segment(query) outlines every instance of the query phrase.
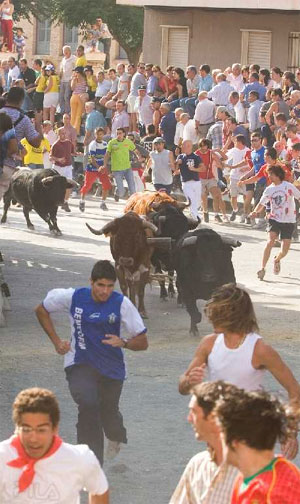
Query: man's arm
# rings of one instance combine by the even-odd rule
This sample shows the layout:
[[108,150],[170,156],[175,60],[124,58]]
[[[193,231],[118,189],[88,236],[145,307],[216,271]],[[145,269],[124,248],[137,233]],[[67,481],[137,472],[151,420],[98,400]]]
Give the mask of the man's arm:
[[95,495],[89,494],[89,504],[109,504],[109,491],[107,490],[104,494],[100,495]]
[[206,365],[208,357],[211,351],[215,341],[217,335],[210,335],[205,337],[199,345],[196,351],[193,359],[184,374],[180,376],[179,383],[179,390],[180,394],[185,395],[189,394],[190,388],[195,385],[201,383],[203,380]]
[[84,142],[83,142],[85,146],[89,145],[91,136],[92,136],[92,131],[88,129],[86,129],[84,138]]
[[108,151],[106,151],[104,158],[103,165],[104,169],[107,169],[108,167],[108,163],[111,156],[111,153]]
[[62,341],[56,332],[53,322],[49,313],[41,303],[35,308],[35,312],[39,322],[43,329],[50,339],[53,344],[55,348],[56,352],[62,355],[66,354],[70,349],[70,343],[67,341]]
[[102,340],[102,343],[114,347],[125,348],[134,351],[140,351],[147,350],[148,346],[148,342],[146,333],[142,333],[129,339],[128,339],[127,343],[121,338],[116,335],[108,334],[105,335],[105,339]]

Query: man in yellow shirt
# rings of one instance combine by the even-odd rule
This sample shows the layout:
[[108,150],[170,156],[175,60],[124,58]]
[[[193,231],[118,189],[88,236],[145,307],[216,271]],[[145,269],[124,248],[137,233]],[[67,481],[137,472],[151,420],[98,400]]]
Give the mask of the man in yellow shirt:
[[44,152],[50,152],[51,147],[49,141],[45,138],[43,138],[39,146],[40,147],[34,147],[28,142],[26,138],[23,138],[20,142],[26,151],[24,158],[24,165],[32,169],[44,169],[43,156]]
[[79,45],[76,50],[77,59],[76,62],[75,67],[81,66],[79,67],[84,67],[88,64],[87,63],[86,57],[84,51],[84,46],[80,45]]

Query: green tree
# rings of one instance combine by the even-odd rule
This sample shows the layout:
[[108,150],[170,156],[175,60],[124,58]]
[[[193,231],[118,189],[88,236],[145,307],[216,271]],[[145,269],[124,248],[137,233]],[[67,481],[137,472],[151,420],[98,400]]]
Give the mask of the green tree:
[[51,5],[51,15],[52,19],[64,22],[69,26],[79,26],[83,29],[88,24],[94,23],[97,17],[101,17],[107,24],[112,35],[116,39],[126,52],[130,61],[137,63],[142,50],[143,32],[143,19],[144,13],[142,8],[132,7],[120,5],[116,5],[116,0],[90,0],[81,2],[78,0],[48,0]]
[[39,0],[35,1],[27,0],[14,0],[13,2],[15,7],[14,14],[14,19],[19,21],[21,17],[29,19],[30,15],[37,17],[41,17],[42,16],[46,17],[50,17],[51,13],[51,8],[49,0]]

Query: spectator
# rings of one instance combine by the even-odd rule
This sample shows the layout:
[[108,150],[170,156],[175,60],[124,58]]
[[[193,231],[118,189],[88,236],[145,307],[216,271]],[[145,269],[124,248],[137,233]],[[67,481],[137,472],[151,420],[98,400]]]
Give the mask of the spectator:
[[95,95],[97,87],[97,79],[93,72],[93,69],[91,65],[87,65],[84,69],[85,75],[86,76],[89,99],[91,101],[95,99]]
[[166,75],[168,87],[168,94],[167,98],[173,93],[175,92],[177,88],[177,84],[174,75],[174,66],[170,65],[169,65],[166,70]]
[[245,102],[248,103],[248,99],[250,91],[256,91],[258,94],[258,99],[261,101],[265,101],[266,91],[266,90],[265,86],[261,85],[259,82],[259,77],[258,73],[251,73],[249,79],[249,84],[246,84],[246,85],[243,90],[240,94],[240,100]]
[[[155,96],[167,99],[170,93],[169,90],[169,81],[167,76],[162,72],[160,67],[158,65],[154,65],[152,68],[153,75],[157,78],[157,87],[155,92]],[[175,90],[175,86],[174,89],[172,90]],[[172,69],[173,71],[173,66]]]
[[84,47],[83,45],[79,45],[76,50],[76,56],[77,56],[75,64],[75,68],[78,67],[82,67],[84,68],[87,64],[86,55],[85,57]]
[[261,123],[259,117],[260,109],[262,105],[262,103],[259,99],[259,93],[256,91],[250,91],[250,92],[248,96],[248,100],[250,105],[248,113],[248,115],[249,131],[252,133],[260,129],[261,125]]
[[111,97],[113,98],[107,102],[106,101],[105,107],[109,109],[115,110],[116,108],[116,102],[119,100],[125,102],[128,96],[130,89],[130,78],[129,74],[125,72],[125,65],[121,63],[117,65],[118,85],[117,91],[115,95]]
[[176,120],[175,115],[171,108],[170,104],[166,103],[161,103],[160,110],[162,117],[159,127],[159,132],[164,140],[166,145],[166,149],[173,151],[174,149],[174,140],[176,128]]
[[195,126],[200,138],[205,138],[207,134],[210,127],[214,124],[215,116],[215,106],[213,102],[208,99],[208,91],[201,91],[198,96],[198,104],[197,104],[194,117],[195,121]]
[[54,65],[47,65],[45,69],[46,76],[48,77],[47,81],[47,85],[44,90],[43,111],[43,120],[50,120],[53,125],[55,121],[55,115],[58,103],[59,103],[59,83],[60,85],[59,77],[56,73]]
[[196,101],[198,94],[200,80],[200,76],[197,73],[197,68],[193,65],[188,66],[186,71],[187,77],[187,86],[188,98],[182,98],[180,102],[180,107],[182,107],[185,112],[189,114],[190,118],[193,118],[195,113]]
[[226,80],[226,75],[223,73],[219,73],[217,76],[217,85],[212,88],[208,93],[208,98],[212,99],[212,100],[216,106],[224,106],[228,105],[229,101],[229,96],[232,91],[234,91],[234,89]]
[[245,85],[248,83],[249,83],[249,78],[250,74],[249,67],[248,65],[244,65],[243,64],[241,72],[242,70],[243,81]]
[[16,27],[16,32],[13,38],[13,40],[15,48],[15,52],[17,53],[18,57],[18,61],[24,57],[25,49],[26,44],[23,29],[19,27],[17,29]]
[[183,131],[182,141],[188,140],[192,142],[193,146],[193,150],[197,150],[196,149],[198,145],[199,137],[196,127],[196,124],[194,119],[190,119],[189,115],[185,113],[181,114],[181,121],[184,124]]
[[161,111],[160,113],[161,99],[158,97],[152,97],[151,102],[152,114],[153,112],[152,119],[152,124],[154,125],[155,131],[154,129],[156,135],[158,132],[159,126],[161,119]]
[[86,147],[85,151],[88,151],[87,147],[94,138],[95,140],[94,133],[100,126],[105,132],[106,126],[106,121],[102,113],[95,109],[95,102],[90,101],[85,104],[86,117],[85,124],[84,146]]
[[273,89],[273,82],[271,78],[270,72],[268,69],[264,68],[261,68],[259,72],[259,82],[267,89],[265,90],[272,89]]
[[75,153],[77,150],[77,132],[75,128],[71,125],[71,120],[70,115],[65,113],[63,116],[63,127],[67,139],[70,140],[73,145],[74,151]]
[[33,107],[35,111],[36,117],[38,114],[38,116],[42,115],[44,107],[44,92],[47,87],[47,82],[48,78],[46,70],[46,66],[43,66],[41,73],[41,75],[37,78],[35,83],[36,85],[35,91],[33,97]]
[[146,86],[140,86],[138,90],[138,97],[136,98],[135,107],[134,109],[137,116],[138,120],[139,129],[141,137],[145,136],[146,132],[146,127],[150,124],[152,124],[153,118],[153,111],[151,105],[151,97],[147,94],[147,90]]
[[19,68],[20,70],[18,78],[23,79],[25,83],[25,88],[27,91],[34,90],[35,87],[36,75],[33,69],[28,67],[27,59],[23,58],[19,61]]
[[[17,87],[13,87],[8,93],[6,106],[1,109],[1,112],[5,112],[12,120],[16,135],[17,140],[19,143],[24,136],[33,147],[38,147],[43,137],[40,124],[36,123],[35,124],[37,131],[28,117],[24,115],[21,109],[21,104],[23,103],[25,94],[24,89]],[[16,167],[16,160],[9,156],[4,161],[4,173],[1,178],[0,185],[0,200],[8,188],[10,179]]]
[[8,0],[4,0],[0,6],[1,26],[1,30],[3,38],[3,42],[7,44],[7,48],[10,53],[13,49],[13,18],[12,16],[14,12],[14,5]]
[[117,130],[120,128],[124,129],[126,135],[128,133],[129,129],[129,116],[125,108],[125,104],[122,100],[118,100],[116,104],[116,111],[113,117],[112,122],[111,134],[112,138],[116,138],[117,136]]
[[175,112],[176,126],[174,138],[175,154],[178,155],[180,154],[181,150],[180,150],[182,142],[184,125],[181,121],[181,116],[184,112],[182,108],[181,109],[180,107],[175,109]]
[[104,68],[107,69],[110,67],[110,53],[111,43],[112,37],[109,31],[108,27],[106,23],[103,23],[102,18],[97,18],[96,23],[97,23],[97,27],[100,33],[99,40],[99,42],[103,44],[103,52],[104,52],[106,56],[104,64]]
[[97,75],[97,87],[95,95],[97,105],[101,100],[109,91],[111,87],[111,81],[105,78],[105,72],[103,71],[99,71]]
[[165,148],[165,140],[161,137],[156,137],[153,141],[153,150],[150,154],[148,163],[147,164],[147,170],[152,169],[152,182],[157,192],[162,189],[165,190],[167,194],[171,194],[173,179],[173,171],[175,170],[174,159],[173,153]]
[[[72,179],[72,155],[75,155],[74,147],[71,141],[66,138],[66,134],[64,128],[62,127],[58,129],[58,140],[52,145],[50,153],[50,159],[53,163],[53,168],[61,175],[67,178]],[[72,189],[67,189],[65,195],[64,204],[60,207],[67,212],[71,212],[68,202]]]
[[49,152],[46,148],[43,153],[43,160],[44,168],[50,168],[52,167],[52,163],[50,160],[49,153],[53,144],[57,141],[58,138],[56,133],[53,131],[53,127],[51,121],[44,121],[43,124],[43,133],[44,139],[46,139],[49,143],[50,147]]
[[275,141],[275,137],[271,128],[267,122],[266,121],[266,114],[268,114],[264,111],[260,111],[259,116],[259,120],[261,124],[261,129],[260,127],[261,132],[262,142],[263,146],[270,148],[272,147]]
[[283,73],[280,69],[279,67],[272,67],[271,70],[271,76],[273,83],[273,89],[283,88],[282,87],[283,83],[282,78]]
[[155,126],[152,124],[146,128],[146,135],[142,140],[142,144],[147,151],[150,152],[153,150],[153,142],[156,137]]
[[168,102],[172,104],[171,105],[172,110],[180,106],[180,100],[188,97],[187,86],[187,80],[182,69],[178,67],[175,67],[173,71],[173,75],[176,83],[176,89],[173,93],[168,96]]
[[18,66],[14,57],[10,56],[8,59],[8,64],[9,70],[8,68],[8,73],[7,78],[8,76],[8,80],[7,84],[8,88],[12,87],[13,84],[15,80],[16,80],[19,78],[20,72],[19,66]]
[[204,91],[205,91],[209,92],[212,88],[213,84],[213,80],[211,75],[210,74],[210,66],[206,64],[204,64],[200,66],[199,71],[200,76],[199,85],[199,92]]
[[108,72],[108,74],[111,84],[109,91],[105,96],[103,96],[99,103],[103,106],[106,106],[107,102],[108,102],[116,95],[118,88],[118,83],[119,81],[117,75],[116,70],[112,68],[110,68]]
[[[2,60],[0,69],[1,71],[1,76],[3,77],[2,86],[4,91],[7,92],[8,92],[9,88],[9,79],[8,75],[9,71],[9,65],[8,60]],[[13,60],[15,60],[14,57]]]
[[270,126],[274,124],[274,117],[277,113],[281,113],[285,115],[286,119],[290,118],[289,117],[289,107],[285,101],[283,99],[282,89],[278,88],[279,89],[272,89],[271,92],[271,104],[267,112],[266,116],[266,120],[267,122]]
[[60,110],[61,114],[67,113],[68,115],[70,112],[71,85],[72,74],[75,67],[76,61],[76,56],[72,55],[71,47],[66,44],[63,48],[63,58],[60,65],[60,89],[59,100]]
[[152,96],[154,96],[158,87],[158,79],[156,75],[154,75],[153,70],[153,65],[151,64],[146,64],[145,67],[145,72],[147,80],[147,85],[146,92],[147,90],[147,95]]
[[227,123],[230,134],[231,132],[232,139],[238,135],[242,135],[245,138],[246,144],[249,148],[250,144],[249,137],[249,133],[247,129],[242,125],[240,124],[238,125],[236,120],[234,117],[230,117],[227,119]]
[[73,76],[71,81],[71,85],[72,95],[70,100],[71,112],[71,124],[76,130],[78,135],[80,132],[80,128],[82,116],[84,109],[84,105],[88,99],[86,78],[84,72],[84,68],[81,66],[76,66],[74,70]]
[[127,111],[130,117],[130,131],[137,131],[137,119],[135,111],[135,103],[138,96],[138,88],[142,85],[147,87],[147,82],[145,76],[145,64],[140,62],[138,65],[136,73],[133,76],[131,81],[130,92],[128,96],[126,101],[127,105]]
[[295,75],[293,72],[286,71],[283,75],[283,93],[285,98],[290,96],[291,92],[299,89],[299,86],[295,79]]
[[237,63],[236,63],[232,65],[232,72],[230,72],[227,76],[227,80],[234,89],[235,91],[239,93],[243,90],[244,86],[243,78],[241,70],[241,65]]

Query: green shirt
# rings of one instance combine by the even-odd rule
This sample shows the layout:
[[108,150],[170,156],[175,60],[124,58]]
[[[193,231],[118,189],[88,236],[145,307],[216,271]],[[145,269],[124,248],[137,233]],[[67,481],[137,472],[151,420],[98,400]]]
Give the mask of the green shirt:
[[129,139],[126,138],[122,141],[118,141],[117,139],[113,139],[108,142],[107,150],[111,155],[111,166],[112,171],[119,171],[126,170],[131,168],[130,159],[130,151],[136,150],[135,144]]

